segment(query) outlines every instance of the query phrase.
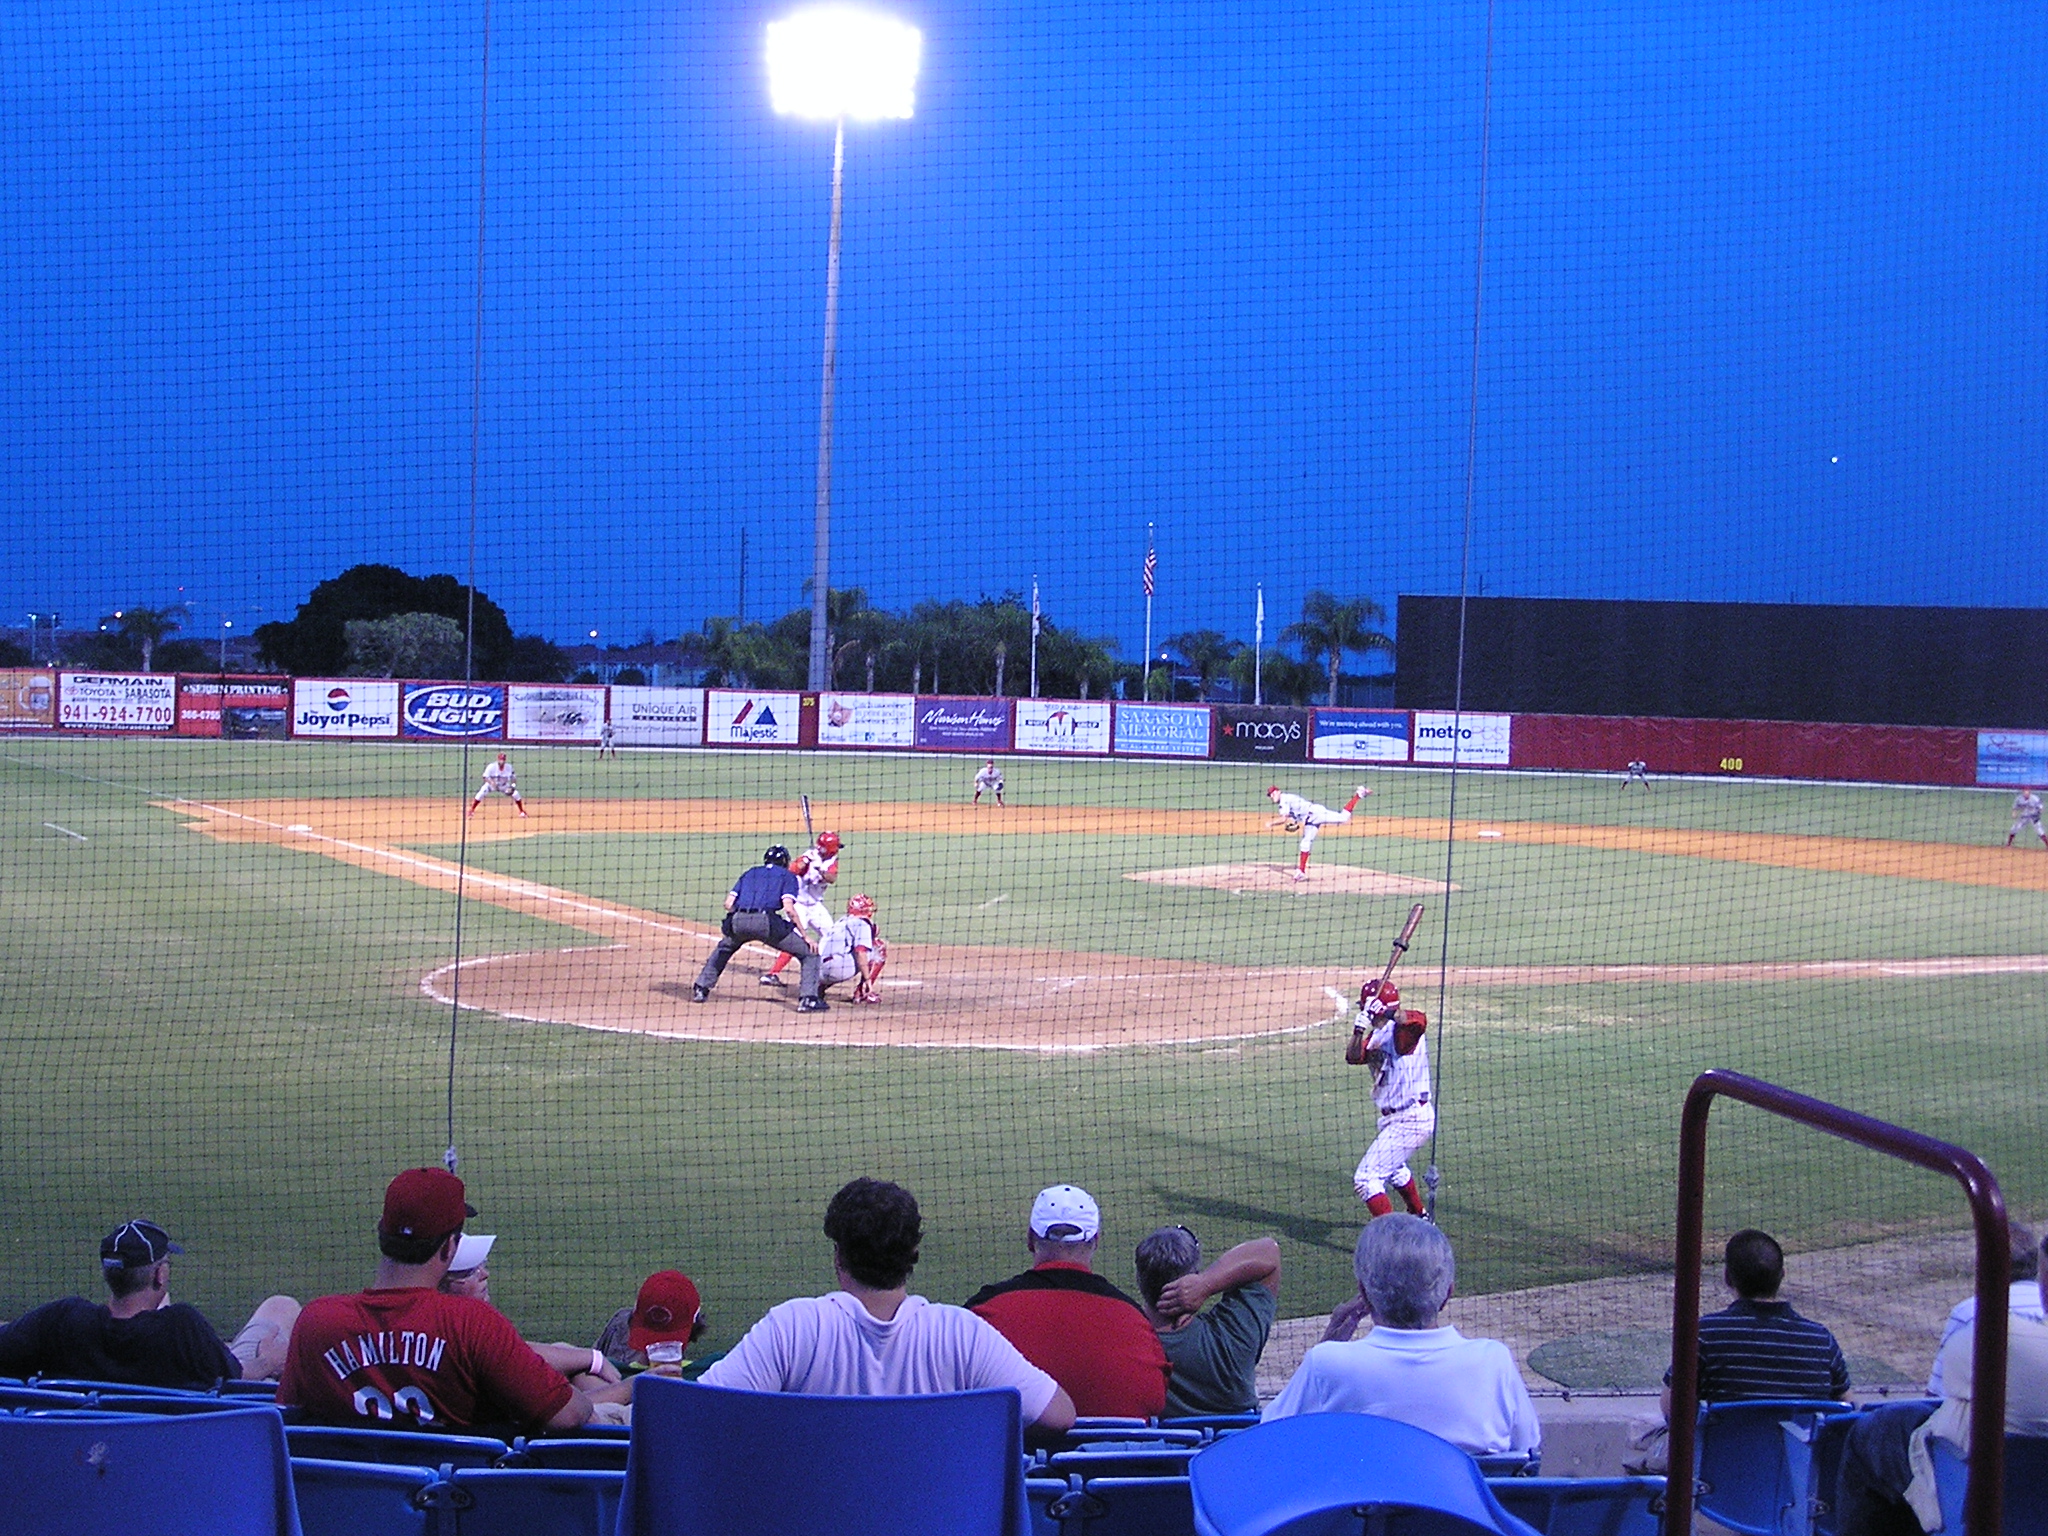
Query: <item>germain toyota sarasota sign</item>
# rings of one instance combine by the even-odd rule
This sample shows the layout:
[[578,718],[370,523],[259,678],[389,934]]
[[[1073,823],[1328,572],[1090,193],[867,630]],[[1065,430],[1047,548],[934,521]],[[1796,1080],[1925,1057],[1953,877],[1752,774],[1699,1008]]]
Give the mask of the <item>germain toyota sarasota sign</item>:
[[505,717],[506,690],[503,686],[468,683],[407,684],[403,691],[402,734],[408,738],[447,739],[496,739],[502,736]]

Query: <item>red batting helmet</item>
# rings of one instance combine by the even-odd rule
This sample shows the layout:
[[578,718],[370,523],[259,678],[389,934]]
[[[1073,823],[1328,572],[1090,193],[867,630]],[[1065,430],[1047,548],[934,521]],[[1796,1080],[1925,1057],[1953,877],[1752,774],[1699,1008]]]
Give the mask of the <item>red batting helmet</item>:
[[1361,989],[1360,1006],[1376,1013],[1383,1012],[1399,1003],[1400,995],[1397,987],[1390,981],[1376,983],[1369,981]]
[[872,919],[877,908],[873,896],[863,893],[854,895],[848,902],[847,913],[851,916]]
[[840,835],[835,831],[828,830],[819,835],[817,842],[817,848],[824,854],[829,857],[837,855],[842,847]]

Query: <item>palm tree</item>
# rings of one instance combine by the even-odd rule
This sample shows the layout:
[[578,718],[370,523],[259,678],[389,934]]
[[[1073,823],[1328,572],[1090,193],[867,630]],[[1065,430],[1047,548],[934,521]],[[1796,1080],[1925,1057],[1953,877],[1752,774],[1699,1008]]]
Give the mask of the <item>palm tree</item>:
[[1200,698],[1205,702],[1218,676],[1225,673],[1232,658],[1245,648],[1243,642],[1227,639],[1221,632],[1211,629],[1202,629],[1168,637],[1163,643],[1165,649],[1178,652],[1198,674]]
[[1342,600],[1319,588],[1306,594],[1301,620],[1287,627],[1279,638],[1299,643],[1310,660],[1321,659],[1327,668],[1329,706],[1335,707],[1342,661],[1347,652],[1366,653],[1377,650],[1393,651],[1393,640],[1376,627],[1386,621],[1385,609],[1366,597]]
[[155,645],[180,627],[188,606],[181,603],[162,608],[132,607],[117,611],[100,621],[102,625],[114,624],[121,637],[139,645],[142,669],[146,674],[152,670]]

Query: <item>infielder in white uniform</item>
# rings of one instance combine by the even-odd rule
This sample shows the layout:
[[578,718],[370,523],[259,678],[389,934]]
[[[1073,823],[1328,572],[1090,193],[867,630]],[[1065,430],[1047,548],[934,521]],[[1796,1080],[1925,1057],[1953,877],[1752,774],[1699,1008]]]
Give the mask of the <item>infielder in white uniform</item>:
[[820,956],[822,989],[850,980],[855,982],[852,999],[856,1003],[878,1003],[875,984],[886,962],[887,948],[874,926],[875,904],[871,895],[856,894],[848,903],[846,916],[830,926],[824,934]]
[[[791,863],[791,872],[798,878],[799,890],[795,900],[796,922],[815,947],[835,922],[825,903],[827,888],[836,881],[842,840],[837,832],[829,830],[819,835],[815,844]],[[762,985],[781,985],[780,975],[793,957],[785,953],[779,955],[769,970],[759,978]]]
[[973,803],[978,805],[984,793],[992,793],[995,804],[1000,807],[1004,805],[1004,774],[992,758],[977,773],[974,780]]
[[1265,792],[1280,813],[1265,824],[1268,830],[1283,827],[1301,832],[1298,850],[1298,866],[1292,877],[1297,881],[1305,881],[1312,847],[1322,826],[1347,823],[1359,802],[1372,792],[1367,786],[1359,785],[1341,811],[1333,810],[1294,794],[1284,792],[1275,784]]
[[2043,804],[2040,795],[2031,788],[2023,788],[2013,803],[2014,820],[2006,838],[2006,846],[2013,846],[2016,835],[2028,830],[2042,839],[2044,848],[2048,848],[2048,833],[2044,833],[2042,824]]
[[1639,784],[1648,792],[1651,786],[1647,776],[1648,766],[1646,761],[1638,759],[1628,762],[1624,786],[1624,790],[1633,785]]
[[1391,983],[1367,983],[1361,994],[1361,1017],[1345,1060],[1372,1068],[1379,1131],[1356,1168],[1353,1187],[1374,1215],[1391,1214],[1393,1207],[1387,1189],[1391,1183],[1412,1215],[1427,1215],[1422,1193],[1405,1160],[1433,1135],[1435,1121],[1427,1047],[1424,1041],[1427,1019],[1420,1011],[1400,1009],[1398,989]]
[[494,762],[484,769],[482,784],[469,805],[467,814],[472,814],[487,796],[495,794],[510,797],[522,818],[528,816],[516,780],[516,773],[507,760],[507,755],[501,751]]

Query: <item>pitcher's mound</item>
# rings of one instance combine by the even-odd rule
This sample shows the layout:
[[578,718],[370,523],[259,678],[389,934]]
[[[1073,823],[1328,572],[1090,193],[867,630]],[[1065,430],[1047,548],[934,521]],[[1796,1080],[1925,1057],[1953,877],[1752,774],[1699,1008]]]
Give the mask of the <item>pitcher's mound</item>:
[[1216,865],[1126,873],[1126,879],[1176,886],[1222,889],[1232,892],[1365,895],[1424,895],[1443,890],[1441,882],[1355,866],[1332,864],[1312,864],[1305,881],[1296,881],[1294,865],[1278,863]]

